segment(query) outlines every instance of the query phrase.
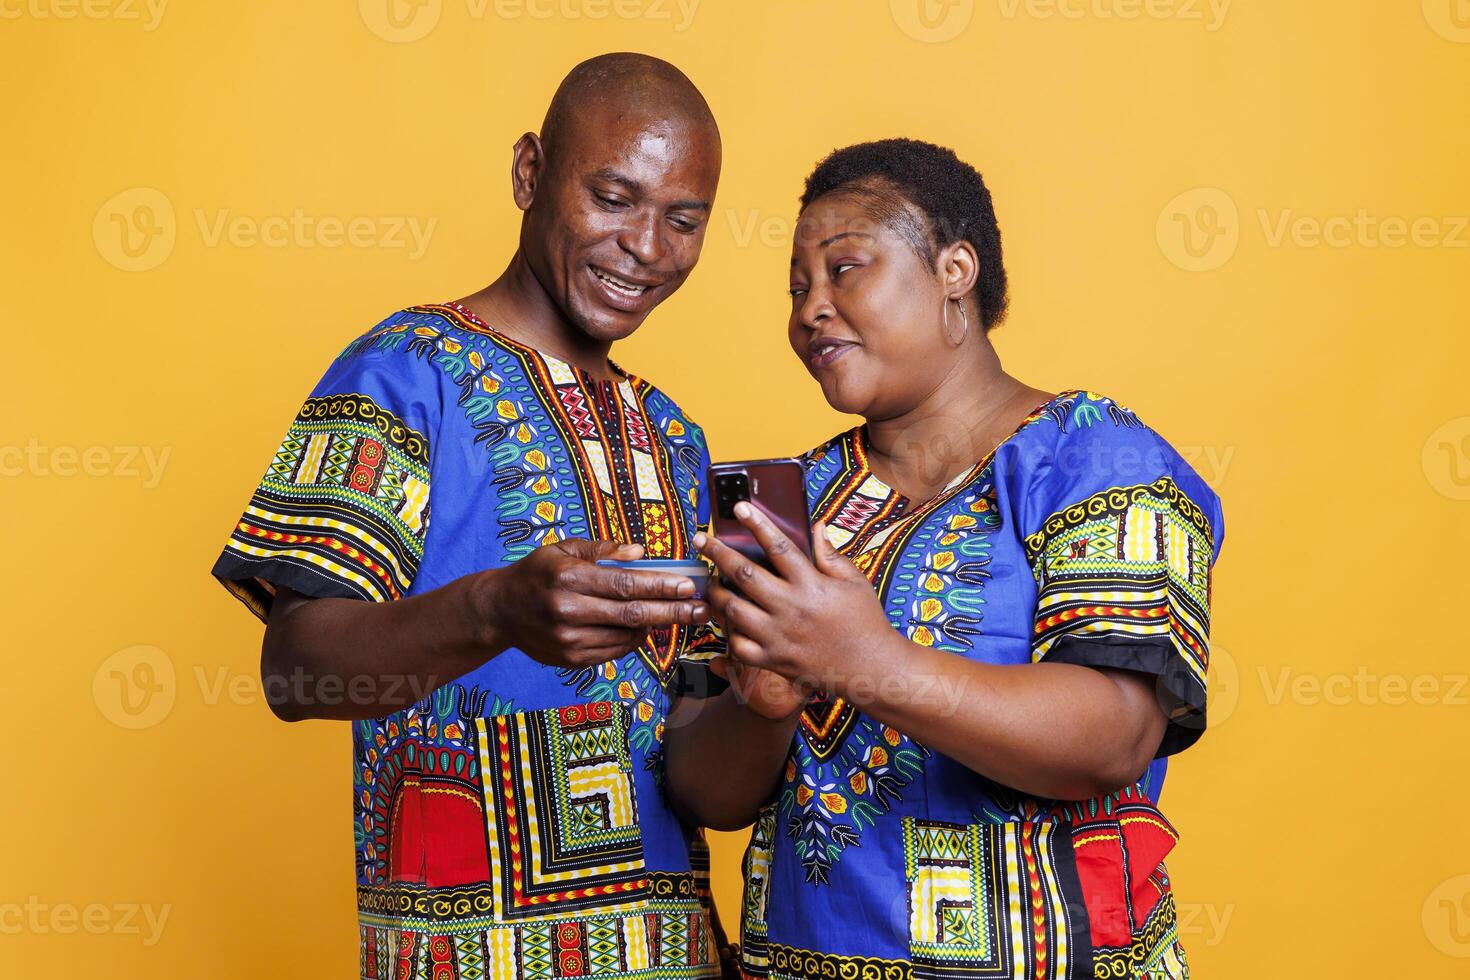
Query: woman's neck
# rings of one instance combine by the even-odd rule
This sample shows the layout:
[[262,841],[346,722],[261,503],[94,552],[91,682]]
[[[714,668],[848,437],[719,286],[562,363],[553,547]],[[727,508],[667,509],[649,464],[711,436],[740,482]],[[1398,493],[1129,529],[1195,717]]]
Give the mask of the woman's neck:
[[983,346],[973,357],[957,357],[954,368],[914,408],[890,419],[869,419],[866,426],[870,465],[879,479],[914,501],[928,500],[1008,438],[1031,410],[1051,395],[1006,374],[990,342],[979,338]]

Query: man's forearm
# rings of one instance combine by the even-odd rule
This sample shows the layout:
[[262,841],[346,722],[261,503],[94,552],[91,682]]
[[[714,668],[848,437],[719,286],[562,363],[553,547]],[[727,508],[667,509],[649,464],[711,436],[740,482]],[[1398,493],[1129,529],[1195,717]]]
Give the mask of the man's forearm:
[[499,653],[508,645],[496,633],[492,621],[475,614],[494,571],[464,577],[421,595],[382,604],[337,598],[310,599],[285,589],[276,597],[263,643],[261,671],[267,700],[276,716],[291,721],[313,718],[348,720],[380,717],[408,706]]
[[666,769],[670,798],[676,811],[687,823],[717,830],[737,830],[752,823],[761,806],[769,801],[790,748],[799,714],[777,722],[755,714],[739,702],[733,687],[708,700],[681,699],[670,712],[665,739]]

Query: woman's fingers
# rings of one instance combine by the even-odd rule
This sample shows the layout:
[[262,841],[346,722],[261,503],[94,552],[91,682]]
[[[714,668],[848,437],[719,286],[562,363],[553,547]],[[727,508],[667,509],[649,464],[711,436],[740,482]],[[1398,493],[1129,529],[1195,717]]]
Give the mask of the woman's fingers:
[[789,581],[800,581],[803,575],[809,575],[813,570],[812,563],[797,545],[756,505],[749,501],[741,501],[735,505],[734,511],[738,519],[747,527],[770,558],[773,566],[780,576]]
[[758,603],[764,604],[774,598],[780,588],[779,581],[773,574],[715,538],[702,532],[693,539],[696,549],[714,563],[727,588],[733,588]]

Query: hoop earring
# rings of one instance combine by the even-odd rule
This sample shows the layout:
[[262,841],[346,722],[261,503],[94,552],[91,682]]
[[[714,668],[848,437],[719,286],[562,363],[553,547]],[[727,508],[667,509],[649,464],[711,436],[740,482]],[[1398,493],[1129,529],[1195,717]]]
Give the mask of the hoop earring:
[[962,300],[955,300],[959,308],[962,320],[962,331],[958,340],[954,339],[951,334],[948,322],[948,311],[950,300],[947,296],[944,303],[943,326],[945,335],[952,345],[956,347],[960,346],[966,338],[969,329],[968,316]]

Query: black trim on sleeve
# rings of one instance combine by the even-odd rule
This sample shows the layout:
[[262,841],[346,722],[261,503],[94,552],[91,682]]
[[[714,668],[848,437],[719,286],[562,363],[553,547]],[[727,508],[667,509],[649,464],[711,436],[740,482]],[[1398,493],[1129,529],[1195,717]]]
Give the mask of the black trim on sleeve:
[[263,622],[268,620],[277,587],[282,586],[312,598],[347,598],[371,601],[373,597],[324,571],[317,571],[309,566],[279,558],[247,559],[225,550],[212,568],[212,575],[253,614]]
[[1059,638],[1042,661],[1130,670],[1155,676],[1157,694],[1169,720],[1155,758],[1160,758],[1175,754],[1193,745],[1205,731],[1207,700],[1205,690],[1168,640],[1163,638],[1120,639],[1115,637],[1090,637],[1069,635]]

